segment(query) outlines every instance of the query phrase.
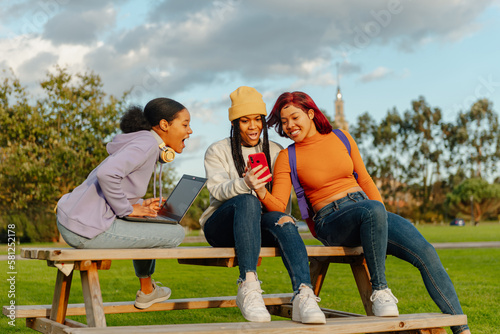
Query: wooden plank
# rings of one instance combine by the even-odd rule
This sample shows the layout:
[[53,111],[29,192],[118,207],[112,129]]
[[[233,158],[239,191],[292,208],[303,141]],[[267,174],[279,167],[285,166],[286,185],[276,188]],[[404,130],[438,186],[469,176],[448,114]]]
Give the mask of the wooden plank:
[[84,261],[76,261],[75,264],[74,270],[78,270],[82,271],[89,270],[91,267],[92,263],[95,263],[96,265],[97,270],[109,270],[111,266],[111,260],[102,260],[94,261],[86,260]]
[[441,328],[435,328],[431,329],[425,329],[417,331],[416,334],[445,334],[447,333],[445,329]]
[[[100,270],[109,270],[111,266],[111,260],[99,260],[95,261],[89,260],[83,260],[81,261],[69,261],[74,263],[74,265],[73,270],[77,270],[80,271],[84,270],[88,270],[94,261],[97,265],[97,269]],[[64,264],[64,261],[59,261],[47,260],[47,265],[50,267],[56,267],[56,263],[60,263]]]
[[46,334],[66,334],[65,330],[69,327],[67,325],[56,322],[56,321],[45,318],[27,318],[26,321],[26,326],[39,332]]
[[[446,329],[442,328],[431,328],[429,329],[423,329],[409,330],[399,331],[383,332],[379,334],[447,334],[447,333]],[[372,333],[367,333],[370,334]]]
[[84,328],[66,329],[66,333],[79,334],[91,333],[100,334],[134,334],[139,333],[143,334],[178,333],[190,334],[207,333],[215,334],[226,333],[252,333],[259,334],[263,333],[280,334],[284,333],[291,334],[298,334],[310,332],[321,334],[325,333],[346,334],[373,333],[411,331],[417,329],[466,324],[466,315],[422,314],[412,314],[391,318],[377,317],[339,318],[328,318],[326,325],[307,325],[291,321],[274,321],[267,323],[256,323],[248,322],[226,323],[192,324],[144,326],[95,328]]
[[372,306],[372,301],[371,303],[370,298],[372,291],[372,287],[370,281],[370,275],[367,266],[366,261],[363,257],[361,260],[356,263],[351,264],[351,269],[355,279],[361,299],[367,315],[373,315]]
[[310,260],[310,269],[311,283],[313,287],[313,290],[316,296],[319,296],[323,283],[325,279],[328,268],[330,263],[323,258],[311,257]]
[[[103,303],[103,309],[105,314],[127,313],[133,313],[155,311],[167,311],[174,310],[195,309],[218,308],[236,307],[235,300],[236,296],[225,296],[221,297],[198,298],[178,299],[173,299],[154,304],[148,309],[142,310],[135,308],[133,301],[119,302],[113,302]],[[24,318],[47,317],[50,315],[51,305],[18,305],[16,308],[16,318]],[[263,298],[266,305],[277,305],[289,303],[293,295],[291,292],[284,294],[264,294]],[[85,304],[80,303],[78,304],[68,304],[66,316],[85,315]],[[7,310],[4,305],[4,315]]]
[[[56,261],[73,261],[96,260],[119,260],[142,259],[186,259],[209,258],[228,258],[236,256],[234,248],[221,248],[206,246],[208,247],[182,247],[163,249],[86,249],[60,248],[21,248],[21,256],[25,258]],[[309,256],[354,256],[362,254],[362,248],[313,246],[306,247]],[[279,249],[272,247],[262,247],[260,257],[275,257],[280,256]]]
[[82,289],[85,303],[87,322],[88,326],[95,327],[106,327],[106,323],[100,286],[98,275],[97,264],[93,262],[88,270],[80,272],[81,276]]
[[236,257],[231,257],[233,258],[218,258],[212,259],[214,258],[206,259],[178,259],[178,263],[180,264],[195,265],[210,266],[227,267],[232,268],[237,266],[238,262]]
[[[269,309],[270,314],[287,318],[292,318],[292,306],[289,302],[289,304],[267,306],[268,311]],[[321,309],[327,318],[344,317],[361,317],[366,315],[364,315],[334,310],[322,308]]]
[[326,318],[348,317],[364,317],[365,315],[348,312],[341,311],[329,309],[321,308],[321,309],[325,315]]
[[83,328],[88,327],[87,325],[70,319],[66,319],[64,323],[67,326],[77,328]]
[[73,274],[73,270],[67,277],[65,274],[58,270],[56,280],[53,299],[50,316],[50,319],[62,324],[66,317],[66,310],[68,303],[71,285]]
[[[178,259],[178,263],[181,264],[193,265],[212,266],[227,267],[232,268],[238,266],[238,260],[235,256],[231,258],[207,258],[185,259]],[[262,257],[258,258],[257,266],[261,266]]]

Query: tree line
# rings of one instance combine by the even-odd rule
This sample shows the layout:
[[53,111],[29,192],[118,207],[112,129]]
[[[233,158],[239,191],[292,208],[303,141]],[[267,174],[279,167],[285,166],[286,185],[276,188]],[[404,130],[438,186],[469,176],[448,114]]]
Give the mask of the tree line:
[[[53,241],[58,239],[54,210],[59,198],[84,181],[88,174],[107,156],[106,145],[119,130],[119,120],[127,107],[125,101],[130,92],[125,92],[119,97],[105,94],[100,76],[92,72],[70,74],[67,69],[56,67],[39,84],[36,97],[31,95],[12,71],[3,71],[0,89],[0,233],[5,233],[7,224],[15,224],[18,239],[29,241]],[[475,218],[497,217],[500,204],[499,174],[500,140],[498,129],[498,117],[488,100],[478,100],[470,110],[459,114],[455,122],[445,123],[438,108],[431,108],[422,97],[412,103],[412,109],[401,115],[394,109],[378,124],[368,112],[359,117],[351,132],[358,142],[367,167],[382,191],[389,209],[415,221],[431,222],[453,216],[470,208],[469,197],[473,196],[477,210]],[[193,228],[199,228],[198,218],[208,205],[208,192],[204,189],[182,223]],[[166,189],[171,188],[176,172],[167,165],[163,181]],[[152,196],[152,184],[147,195]]]
[[367,112],[358,117],[357,122],[351,131],[358,144],[368,170],[375,180],[385,199],[388,210],[399,213],[415,222],[442,222],[458,215],[467,218],[473,218],[476,223],[483,219],[499,220],[500,196],[500,137],[498,115],[493,109],[492,103],[486,99],[480,99],[471,106],[470,110],[459,111],[454,121],[446,121],[439,107],[430,106],[423,96],[411,102],[411,108],[401,113],[394,108],[388,112],[379,123]]

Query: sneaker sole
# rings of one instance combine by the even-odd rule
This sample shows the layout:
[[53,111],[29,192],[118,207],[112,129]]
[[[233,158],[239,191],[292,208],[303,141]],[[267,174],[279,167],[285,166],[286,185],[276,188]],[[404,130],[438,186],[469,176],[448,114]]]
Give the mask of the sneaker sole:
[[241,312],[243,317],[248,321],[253,322],[258,322],[262,323],[265,322],[269,322],[271,321],[271,317],[270,314],[259,316],[254,317],[250,315],[245,314],[242,310],[242,306],[240,306],[238,302],[236,303]]
[[375,312],[373,312],[375,316],[380,317],[398,317],[399,315],[399,313],[397,309],[395,310],[387,310],[378,314]]
[[325,324],[326,322],[326,318],[323,313],[323,316],[319,315],[315,316],[311,316],[307,319],[302,319],[300,315],[301,314],[297,314],[292,311],[292,321],[299,322],[305,324]]
[[166,296],[158,298],[146,303],[142,303],[136,302],[134,304],[135,307],[139,309],[144,309],[148,308],[154,304],[157,303],[162,302],[168,299],[171,295],[171,290]]
[[270,322],[271,320],[270,314],[269,317],[265,316],[259,317],[254,317],[246,316],[243,314],[242,314],[243,316],[247,321],[261,323]]

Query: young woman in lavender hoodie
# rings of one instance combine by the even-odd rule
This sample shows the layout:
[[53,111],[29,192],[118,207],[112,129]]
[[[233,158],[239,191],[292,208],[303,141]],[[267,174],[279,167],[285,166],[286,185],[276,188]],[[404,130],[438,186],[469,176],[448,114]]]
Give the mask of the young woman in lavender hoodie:
[[[158,98],[149,102],[143,110],[139,107],[131,107],[121,119],[120,126],[123,133],[116,136],[106,145],[109,156],[92,171],[84,182],[59,200],[57,208],[57,225],[64,240],[71,246],[77,248],[167,248],[179,246],[184,237],[184,230],[180,225],[140,223],[120,219],[126,216],[156,216],[160,203],[160,198],[143,199],[153,172],[160,160],[161,153],[166,151],[160,147],[164,145],[177,153],[181,153],[185,146],[184,142],[192,132],[190,125],[190,114],[182,104],[167,98]],[[141,287],[136,296],[135,306],[142,309],[169,298],[171,293],[170,288],[158,286],[151,278],[155,268],[155,260],[134,260],[133,264]]]

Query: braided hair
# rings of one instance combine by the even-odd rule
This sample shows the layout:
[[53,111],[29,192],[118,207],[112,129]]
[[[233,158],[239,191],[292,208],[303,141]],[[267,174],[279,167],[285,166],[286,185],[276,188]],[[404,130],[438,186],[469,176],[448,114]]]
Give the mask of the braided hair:
[[[242,140],[241,138],[239,118],[232,121],[230,136],[231,148],[232,155],[235,166],[239,176],[242,178],[245,170],[246,163],[243,158],[242,149]],[[262,120],[263,142],[262,149],[264,153],[269,164],[269,168],[271,168],[271,164],[269,144],[267,126],[265,116],[260,119]],[[265,187],[271,193],[272,186],[271,182],[268,182]]]

